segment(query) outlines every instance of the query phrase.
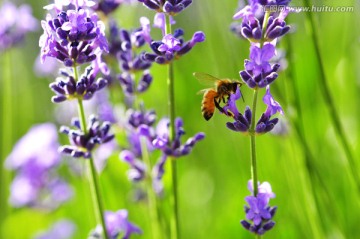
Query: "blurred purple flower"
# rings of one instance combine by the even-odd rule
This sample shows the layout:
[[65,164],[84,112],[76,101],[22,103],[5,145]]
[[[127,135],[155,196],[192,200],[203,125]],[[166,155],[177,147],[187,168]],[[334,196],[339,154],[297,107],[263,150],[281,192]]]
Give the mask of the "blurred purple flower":
[[127,2],[123,0],[98,0],[96,4],[96,5],[93,6],[93,8],[95,11],[99,11],[107,15],[111,13],[117,9],[122,3]]
[[31,128],[28,133],[19,140],[6,160],[5,164],[8,169],[16,170],[16,175],[11,185],[10,202],[13,206],[18,207],[27,206],[38,207],[55,208],[72,197],[73,193],[69,185],[57,175],[56,170],[60,162],[60,157],[57,151],[58,146],[57,135],[57,131],[55,125],[46,122],[45,124],[37,125]]
[[76,228],[75,224],[71,221],[70,220],[62,219],[53,224],[51,228],[48,231],[39,233],[32,239],[68,239],[72,238],[73,235],[76,229]]
[[[154,24],[153,26],[162,30],[162,35],[165,36],[166,34],[166,15],[163,13],[156,13],[154,17]],[[170,16],[170,24],[173,25],[176,23],[172,16]]]
[[22,5],[17,8],[12,2],[4,2],[0,8],[0,16],[2,17],[2,21],[0,27],[0,51],[3,51],[9,48],[22,42],[28,32],[34,31],[38,28],[38,24],[36,19],[32,15],[32,10],[30,6],[26,5]]
[[146,171],[146,167],[144,163],[138,159],[136,157],[132,151],[128,150],[124,150],[120,153],[119,157],[121,160],[129,164],[131,168],[127,173],[130,181],[134,181],[136,182],[141,180],[144,179]]
[[55,75],[59,69],[60,69],[61,65],[56,59],[52,58],[46,58],[46,59],[42,64],[40,55],[39,54],[35,61],[34,66],[34,71],[38,77],[46,77]]
[[7,158],[5,163],[7,168],[11,169],[16,170],[20,169],[31,161],[44,168],[50,168],[56,166],[60,161],[60,157],[57,152],[58,143],[58,139],[56,126],[50,123],[45,123],[43,124],[35,125],[16,143],[11,153]]
[[[129,239],[132,234],[142,234],[142,232],[140,228],[132,223],[128,220],[128,214],[127,210],[123,209],[115,212],[107,211],[105,213],[105,222],[108,235],[110,239],[116,239],[120,234],[122,237],[122,239]],[[91,233],[92,238],[103,238],[101,237],[102,231],[102,229],[100,225],[98,225],[95,230]]]

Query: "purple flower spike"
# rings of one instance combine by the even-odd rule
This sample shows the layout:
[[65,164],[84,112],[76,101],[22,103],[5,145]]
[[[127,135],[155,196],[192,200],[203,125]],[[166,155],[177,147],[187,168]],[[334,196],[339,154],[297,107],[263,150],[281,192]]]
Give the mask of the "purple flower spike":
[[[271,230],[275,224],[272,220],[276,210],[276,207],[269,207],[268,205],[270,198],[274,198],[275,194],[271,190],[271,185],[267,182],[261,183],[263,184],[258,183],[258,194],[255,196],[247,196],[245,199],[249,206],[245,206],[246,219],[249,221],[243,220],[241,222],[242,226],[246,229],[258,235],[263,235],[267,231]],[[249,190],[253,194],[252,180],[249,180],[248,185]]]
[[[75,158],[81,158],[79,157],[87,158],[91,158],[91,153],[96,146],[102,144],[106,143],[110,141],[114,138],[114,135],[109,133],[110,127],[110,122],[103,122],[100,126],[100,123],[96,117],[92,115],[89,119],[89,126],[88,124],[87,134],[83,134],[85,133],[79,129],[73,130],[65,126],[61,127],[60,132],[68,135],[71,145],[66,145],[59,148],[59,150],[61,153],[69,155]],[[74,125],[79,126],[79,124],[77,123]],[[75,120],[76,123],[79,120]]]
[[142,180],[145,176],[145,173],[146,169],[145,164],[141,161],[135,158],[135,156],[132,151],[126,150],[124,150],[120,153],[119,158],[130,165],[131,169],[127,172],[129,180],[132,181],[138,181]]

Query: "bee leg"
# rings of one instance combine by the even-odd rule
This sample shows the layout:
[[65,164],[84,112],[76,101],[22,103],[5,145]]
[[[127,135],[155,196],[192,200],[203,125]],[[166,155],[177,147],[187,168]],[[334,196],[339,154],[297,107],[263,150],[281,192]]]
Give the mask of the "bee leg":
[[[220,105],[218,101],[214,98],[214,102],[217,109],[222,113],[226,114],[226,113],[222,107]],[[221,98],[219,101],[221,102]]]
[[230,117],[234,117],[234,114],[230,111],[229,110],[225,111],[220,105],[221,99],[219,99],[219,103],[216,99],[214,99],[214,102],[217,109],[222,113]]

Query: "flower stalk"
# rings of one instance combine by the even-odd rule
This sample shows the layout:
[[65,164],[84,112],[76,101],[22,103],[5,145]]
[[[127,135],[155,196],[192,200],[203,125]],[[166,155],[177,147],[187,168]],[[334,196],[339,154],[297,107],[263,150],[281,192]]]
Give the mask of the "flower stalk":
[[[3,72],[4,76],[2,84],[2,104],[1,108],[2,124],[2,142],[0,154],[0,164],[3,165],[7,154],[8,154],[11,149],[12,140],[12,124],[13,120],[12,109],[12,103],[11,99],[13,94],[12,93],[12,74],[11,53],[9,49],[5,53],[3,68]],[[6,192],[6,187],[1,187],[0,191],[1,195],[0,200],[0,211],[2,212],[0,216],[0,224],[8,212],[6,200],[7,190]],[[0,185],[4,185],[8,184],[9,176],[2,166],[0,170]]]
[[[94,211],[96,216],[97,222],[100,221],[104,238],[105,239],[109,239],[107,233],[104,215],[103,205],[100,190],[98,178],[95,166],[93,157],[92,156],[88,159],[89,161],[89,165],[90,173],[89,177],[90,181],[90,188]],[[82,131],[86,134],[88,133],[87,128],[84,108],[83,105],[82,99],[78,98],[78,112]],[[78,76],[77,66],[75,64],[73,68],[74,70],[74,75],[75,81],[78,81],[79,77]]]
[[[178,208],[177,184],[177,167],[175,157],[170,157],[171,165],[170,170],[172,182],[172,186],[171,203],[173,208],[173,212],[171,218],[170,224],[171,230],[171,238],[175,239],[179,238],[179,231]],[[175,136],[175,102],[174,79],[174,75],[173,62],[168,63],[168,75],[167,79],[168,93],[168,101],[170,125],[170,136],[170,142],[172,142]],[[165,35],[172,34],[171,23],[170,16],[167,16],[166,19],[165,31]]]
[[258,192],[257,181],[258,183],[257,174],[256,155],[256,143],[255,126],[255,122],[257,103],[258,89],[256,88],[255,87],[253,97],[252,114],[250,130],[250,138],[251,158],[251,176],[253,184],[254,194],[255,198],[256,197]]
[[140,139],[142,156],[144,162],[146,166],[149,170],[146,176],[147,190],[148,199],[149,207],[150,222],[152,230],[153,238],[162,238],[161,235],[161,227],[160,227],[158,211],[157,202],[156,196],[152,186],[152,181],[151,172],[150,170],[152,167],[147,146],[147,142],[145,137],[141,137]]

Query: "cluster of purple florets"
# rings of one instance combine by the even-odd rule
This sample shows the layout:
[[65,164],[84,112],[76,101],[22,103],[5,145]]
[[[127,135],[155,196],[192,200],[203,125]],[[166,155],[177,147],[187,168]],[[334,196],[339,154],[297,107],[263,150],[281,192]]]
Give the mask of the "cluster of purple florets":
[[192,2],[192,0],[138,0],[139,2],[143,3],[143,5],[150,9],[154,10],[158,12],[163,12],[169,15],[175,15],[179,13],[189,6]]
[[261,235],[273,228],[275,226],[275,222],[272,219],[276,213],[277,207],[272,207],[268,206],[270,199],[275,197],[275,195],[272,191],[270,184],[267,182],[263,182],[262,184],[258,183],[258,191],[257,195],[254,195],[253,184],[252,180],[249,180],[248,184],[248,188],[252,195],[245,198],[245,201],[249,204],[245,206],[246,220],[242,220],[241,223],[244,228],[256,234]]
[[[198,133],[194,136],[190,138],[184,143],[182,143],[181,139],[185,132],[183,128],[183,122],[181,118],[177,118],[175,124],[175,129],[176,135],[173,141],[170,141],[169,130],[169,119],[165,118],[161,119],[154,128],[156,117],[155,111],[146,111],[143,109],[140,111],[135,111],[130,109],[127,115],[126,130],[129,144],[128,148],[123,150],[120,154],[120,159],[129,164],[130,168],[128,175],[129,179],[134,182],[138,182],[142,180],[146,177],[146,173],[149,173],[152,179],[155,192],[158,194],[162,194],[163,186],[161,181],[165,171],[164,167],[168,157],[174,157],[176,158],[187,155],[191,152],[196,143],[206,136],[202,133]],[[161,151],[161,155],[152,169],[148,169],[141,159],[143,155],[142,140],[144,140],[147,150],[151,152],[157,149]]]

